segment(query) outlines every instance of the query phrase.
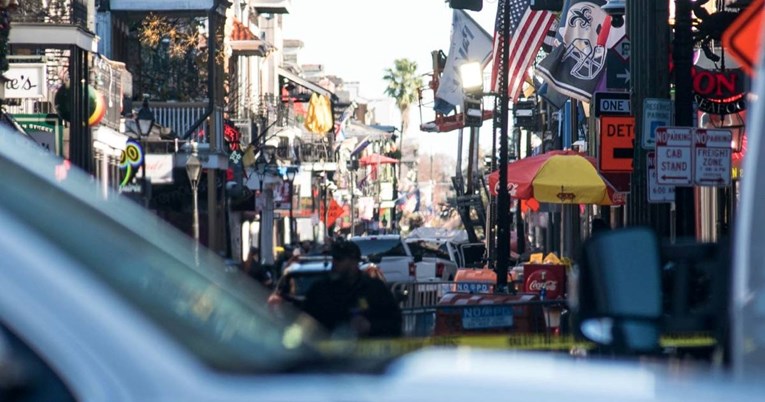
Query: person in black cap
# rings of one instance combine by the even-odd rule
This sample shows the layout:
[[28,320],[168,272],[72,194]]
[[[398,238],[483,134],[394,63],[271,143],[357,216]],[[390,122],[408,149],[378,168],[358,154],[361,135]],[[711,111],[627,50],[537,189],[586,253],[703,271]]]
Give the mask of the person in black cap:
[[402,335],[402,318],[400,309],[391,292],[383,282],[363,274],[359,268],[361,257],[361,251],[355,243],[348,241],[340,241],[333,244],[331,250],[332,266],[329,278],[316,283],[309,289],[303,305],[304,311],[314,318],[327,329],[332,332],[350,330],[358,337],[394,337]]

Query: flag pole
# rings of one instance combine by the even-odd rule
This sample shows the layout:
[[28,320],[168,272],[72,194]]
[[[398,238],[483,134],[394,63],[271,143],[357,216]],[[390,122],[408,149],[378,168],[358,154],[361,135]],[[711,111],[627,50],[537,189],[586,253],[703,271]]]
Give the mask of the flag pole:
[[499,62],[497,80],[498,95],[495,99],[494,132],[499,131],[499,175],[497,204],[498,224],[497,247],[497,263],[495,269],[497,280],[496,292],[505,294],[509,291],[508,287],[507,276],[509,268],[510,244],[510,235],[509,230],[512,218],[509,212],[510,202],[508,189],[508,179],[507,170],[509,159],[508,116],[509,118],[508,69],[510,26],[508,4],[508,0],[500,0],[498,4],[498,30],[502,39],[498,58]]

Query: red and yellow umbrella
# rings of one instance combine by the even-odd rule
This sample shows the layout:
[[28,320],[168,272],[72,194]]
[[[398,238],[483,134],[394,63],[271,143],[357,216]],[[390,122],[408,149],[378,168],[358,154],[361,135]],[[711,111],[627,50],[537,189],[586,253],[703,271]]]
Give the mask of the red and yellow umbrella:
[[[624,197],[614,189],[613,185],[598,172],[596,160],[588,155],[573,151],[552,151],[544,154],[522,159],[507,166],[508,179],[508,190],[512,198],[524,200],[535,199],[540,202],[564,204],[582,204],[619,205],[624,203]],[[488,176],[489,190],[493,195],[497,195],[499,178],[499,171],[495,171]]]

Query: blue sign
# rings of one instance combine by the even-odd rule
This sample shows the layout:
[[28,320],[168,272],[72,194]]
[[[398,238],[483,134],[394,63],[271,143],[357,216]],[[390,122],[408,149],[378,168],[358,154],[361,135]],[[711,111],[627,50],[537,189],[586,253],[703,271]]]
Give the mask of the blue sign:
[[465,283],[459,282],[461,283],[457,283],[457,292],[462,293],[490,293],[492,288],[491,284],[485,283]]
[[513,323],[513,308],[510,306],[497,306],[486,305],[482,306],[469,307],[462,310],[462,325],[464,329],[472,329],[495,328],[512,327]]

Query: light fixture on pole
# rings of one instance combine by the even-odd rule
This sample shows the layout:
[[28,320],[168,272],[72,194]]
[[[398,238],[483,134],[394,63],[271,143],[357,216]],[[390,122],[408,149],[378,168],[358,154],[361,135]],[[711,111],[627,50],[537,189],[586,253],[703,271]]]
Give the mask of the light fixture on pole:
[[483,85],[483,69],[481,64],[477,62],[466,62],[460,66],[460,75],[464,95],[463,100],[463,122],[466,127],[481,127],[483,120],[482,99]]
[[611,16],[611,25],[618,28],[624,25],[624,17],[626,10],[626,0],[608,0],[607,3],[602,6],[601,5],[601,9]]
[[717,128],[728,130],[731,132],[732,141],[731,142],[731,148],[733,152],[741,152],[743,147],[744,138],[746,129],[745,122],[739,113],[735,113],[724,115],[720,115],[708,113],[703,113],[700,118],[700,127]]
[[143,149],[143,154],[141,184],[142,193],[144,200],[145,206],[148,206],[149,201],[147,189],[148,185],[146,181],[146,161],[148,154],[148,148],[146,145],[146,137],[150,134],[155,122],[155,118],[154,114],[149,107],[148,96],[145,95],[142,106],[135,119],[138,129],[141,141],[141,146]]
[[460,76],[462,83],[463,92],[467,95],[480,95],[483,90],[483,69],[481,63],[477,62],[467,62],[460,65]]
[[148,98],[144,98],[142,106],[137,115],[136,119],[136,123],[138,127],[141,136],[148,136],[153,128],[155,120],[155,116],[149,107]]
[[192,152],[186,163],[186,170],[192,188],[193,216],[192,229],[195,242],[195,260],[198,264],[199,231],[199,218],[198,195],[198,186],[201,175],[202,165],[197,154],[197,145],[195,141],[191,143]]

